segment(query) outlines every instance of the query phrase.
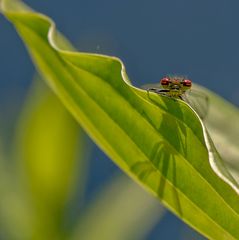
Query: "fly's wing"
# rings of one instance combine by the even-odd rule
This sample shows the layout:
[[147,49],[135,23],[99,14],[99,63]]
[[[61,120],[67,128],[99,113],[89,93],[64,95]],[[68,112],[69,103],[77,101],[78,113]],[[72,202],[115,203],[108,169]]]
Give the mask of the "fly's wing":
[[164,96],[164,94],[168,96],[167,93],[170,91],[166,89],[164,89],[162,88],[160,84],[161,83],[158,83],[154,84],[150,84],[142,85],[141,88],[145,90],[154,92],[159,94],[163,94]]
[[154,89],[158,89],[158,90],[162,89],[160,83],[156,83],[152,84],[146,84],[141,86],[142,89],[147,90]]
[[183,97],[184,100],[197,112],[199,116],[202,120],[205,119],[206,116],[208,112],[209,108],[209,99],[207,95],[202,92],[198,91],[194,89],[187,91]]

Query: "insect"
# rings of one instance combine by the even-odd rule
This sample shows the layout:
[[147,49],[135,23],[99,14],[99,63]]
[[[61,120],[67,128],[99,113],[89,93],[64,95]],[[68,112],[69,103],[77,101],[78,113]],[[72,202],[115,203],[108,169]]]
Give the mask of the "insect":
[[161,95],[163,95],[174,98],[180,99],[188,103],[199,115],[202,120],[207,115],[208,109],[208,97],[204,94],[201,92],[192,89],[192,81],[184,77],[180,76],[165,76],[167,77],[163,77],[160,81],[160,85],[158,84],[149,84],[142,87],[148,91],[151,91]]
[[170,97],[179,98],[183,100],[185,100],[183,97],[186,91],[190,89],[191,89],[192,83],[192,81],[183,77],[175,76],[171,77],[165,77],[160,80],[160,83],[162,88],[152,87],[154,88],[149,88],[146,90],[155,92],[159,94],[164,94]]

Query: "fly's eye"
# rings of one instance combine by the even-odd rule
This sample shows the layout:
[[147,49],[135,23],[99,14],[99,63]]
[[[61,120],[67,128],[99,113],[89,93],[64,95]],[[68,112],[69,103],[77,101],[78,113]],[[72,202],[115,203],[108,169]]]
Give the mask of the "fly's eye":
[[183,86],[187,87],[191,87],[192,85],[192,81],[187,79],[186,79],[182,81]]
[[160,82],[162,86],[168,86],[170,82],[169,78],[166,78],[166,77],[162,79],[161,78]]

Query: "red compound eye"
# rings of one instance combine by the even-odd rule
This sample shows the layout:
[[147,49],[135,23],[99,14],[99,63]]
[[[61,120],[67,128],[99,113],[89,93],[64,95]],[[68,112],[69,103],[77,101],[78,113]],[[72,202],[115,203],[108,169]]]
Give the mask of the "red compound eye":
[[162,86],[166,86],[169,85],[170,81],[168,77],[167,79],[166,77],[162,79],[161,78],[160,82]]
[[182,81],[183,86],[190,87],[192,86],[192,81],[187,79],[186,79]]

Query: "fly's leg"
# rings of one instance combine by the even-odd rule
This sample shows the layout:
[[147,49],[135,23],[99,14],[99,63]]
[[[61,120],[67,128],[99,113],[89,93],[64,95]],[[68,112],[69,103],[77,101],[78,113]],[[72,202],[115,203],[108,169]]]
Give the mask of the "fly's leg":
[[180,94],[178,97],[179,99],[184,101],[184,99]]
[[170,91],[168,89],[164,89],[152,88],[148,88],[147,90],[148,94],[149,92],[153,92],[159,94],[168,95],[166,94]]

